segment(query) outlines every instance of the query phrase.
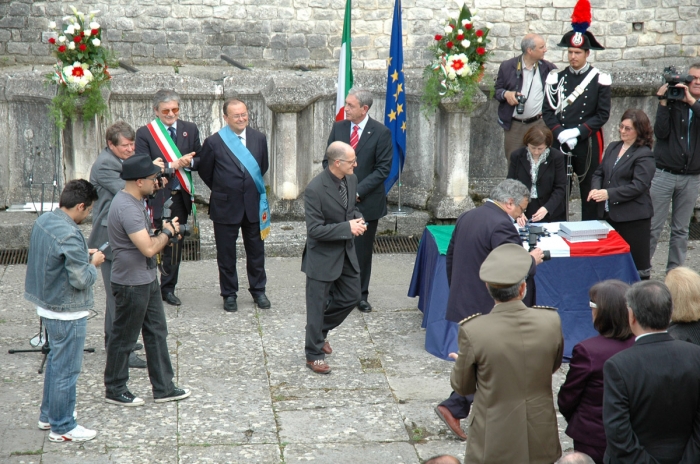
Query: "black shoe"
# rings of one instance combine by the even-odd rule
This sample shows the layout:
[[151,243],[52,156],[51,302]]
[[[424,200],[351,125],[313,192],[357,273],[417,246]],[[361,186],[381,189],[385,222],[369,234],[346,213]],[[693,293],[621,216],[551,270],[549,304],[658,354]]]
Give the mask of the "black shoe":
[[157,403],[161,403],[180,400],[188,397],[191,395],[191,391],[188,389],[181,389],[176,387],[170,394],[160,398],[156,398],[154,401]]
[[108,403],[124,406],[131,407],[144,405],[145,401],[143,399],[136,397],[130,392],[128,390],[120,395],[116,396],[106,396],[105,401]]
[[368,313],[372,311],[372,306],[366,301],[360,301],[357,306],[358,310],[365,313]]
[[235,296],[231,297],[232,296],[228,297],[224,297],[224,303],[223,307],[225,311],[230,312],[236,312],[237,310],[237,303],[236,298]]
[[171,292],[167,293],[163,296],[163,301],[164,301],[170,305],[176,306],[180,306],[182,304],[180,299]]
[[136,343],[132,351],[138,351],[143,349],[143,345],[140,343]]
[[129,361],[128,362],[129,368],[146,368],[147,366],[147,362],[139,357],[133,352],[131,352],[129,357]]
[[271,308],[271,304],[269,300],[264,293],[254,298],[255,304],[261,309],[269,309]]

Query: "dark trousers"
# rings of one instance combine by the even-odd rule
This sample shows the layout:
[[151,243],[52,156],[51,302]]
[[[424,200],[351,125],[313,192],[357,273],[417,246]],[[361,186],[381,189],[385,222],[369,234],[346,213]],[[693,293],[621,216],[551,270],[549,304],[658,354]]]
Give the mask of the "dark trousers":
[[[651,218],[632,221],[620,222],[612,221],[606,213],[606,220],[620,235],[630,246],[630,252],[634,261],[637,271],[648,271],[651,267],[650,245],[651,235]],[[643,277],[640,272],[640,277]]]
[[[172,246],[167,246],[163,249],[162,256],[162,261],[163,273],[161,273],[161,293],[163,297],[168,293],[174,293],[176,285],[178,281],[179,267],[182,258],[183,244],[184,243],[180,242],[176,253]],[[179,189],[178,193],[171,196],[173,203],[171,207],[172,217],[177,217],[179,224],[187,224],[190,211],[186,208],[183,196],[188,194],[184,191]],[[162,227],[162,220],[157,220],[157,227]]]
[[598,219],[597,212],[597,203],[594,201],[586,201],[588,197],[591,187],[592,176],[599,164],[599,159],[601,147],[598,140],[598,133],[594,133],[590,138],[579,143],[573,152],[572,167],[578,178],[581,200],[582,216],[582,220],[594,220]]
[[105,348],[107,343],[108,335],[111,331],[115,310],[115,299],[112,292],[111,281],[112,260],[105,260],[100,267],[102,275],[104,287],[105,288],[106,304],[104,327],[105,339]]
[[453,391],[448,399],[439,404],[449,410],[453,417],[460,420],[468,417],[474,399],[474,395],[462,396]]
[[361,301],[367,301],[368,297],[368,292],[372,267],[372,259],[373,247],[378,225],[378,220],[367,221],[367,230],[361,235],[355,237],[354,241],[358,262],[360,269],[361,291]]
[[237,295],[239,289],[236,265],[236,241],[240,230],[242,231],[243,241],[246,254],[246,267],[250,293],[255,298],[265,293],[266,279],[266,274],[264,266],[264,243],[260,236],[260,222],[250,223],[244,213],[241,224],[223,224],[214,222],[214,228],[220,284],[221,296],[225,298]]
[[108,336],[104,380],[107,396],[117,396],[127,391],[127,383],[129,379],[128,359],[131,351],[138,338],[140,332],[142,332],[147,361],[147,367],[154,398],[165,397],[174,390],[173,371],[167,345],[167,326],[158,282],[156,278],[152,283],[135,286],[125,286],[112,282],[112,290],[116,304],[112,329]]
[[[334,281],[320,281],[306,277],[306,298],[307,316],[305,350],[307,361],[313,361],[326,358],[322,348],[329,331],[339,326],[358,303],[360,299],[360,275],[353,267],[346,252],[343,267],[342,274]],[[330,301],[328,301],[329,295],[332,295]]]

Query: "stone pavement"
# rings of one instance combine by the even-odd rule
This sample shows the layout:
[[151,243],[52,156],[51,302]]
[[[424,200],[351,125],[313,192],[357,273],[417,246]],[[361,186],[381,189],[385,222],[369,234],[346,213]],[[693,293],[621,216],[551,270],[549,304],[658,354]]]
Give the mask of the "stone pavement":
[[[104,290],[100,281],[95,290],[98,314],[88,322],[87,346],[96,348],[96,353],[86,353],[78,388],[77,412],[80,424],[99,431],[95,440],[79,444],[48,442],[48,433],[36,429],[43,377],[37,374],[40,354],[7,354],[9,348],[29,348],[28,341],[38,332],[37,314],[22,296],[26,265],[0,267],[0,372],[0,463],[9,463],[281,463],[419,463],[433,455],[447,452],[463,459],[465,444],[452,437],[433,412],[433,407],[450,394],[449,377],[452,364],[434,357],[423,350],[424,336],[416,299],[406,297],[415,255],[375,255],[370,301],[376,309],[367,315],[356,311],[328,338],[335,352],[327,358],[334,371],[326,376],[314,374],[304,366],[304,281],[299,258],[268,258],[267,263],[271,310],[256,310],[247,292],[239,294],[239,312],[232,314],[223,312],[215,260],[183,263],[178,293],[184,304],[178,308],[166,306],[169,330],[168,341],[178,386],[190,388],[193,396],[178,403],[154,404],[145,370],[131,369],[130,391],[147,400],[143,407],[125,408],[104,403],[103,370],[105,362],[103,343]],[[571,448],[571,440],[564,435],[565,423],[560,416],[560,435],[563,449]],[[566,366],[553,376],[553,389],[557,392],[566,372]],[[667,243],[661,243],[655,262],[658,269],[664,262]],[[697,270],[698,252],[691,250],[688,263]],[[239,275],[246,275],[244,262],[238,261]],[[248,288],[243,278],[240,288]]]

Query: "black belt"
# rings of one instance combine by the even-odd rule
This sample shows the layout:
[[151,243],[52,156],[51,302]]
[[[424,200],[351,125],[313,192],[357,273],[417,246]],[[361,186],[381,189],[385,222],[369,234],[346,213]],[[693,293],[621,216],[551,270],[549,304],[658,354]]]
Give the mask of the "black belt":
[[513,117],[512,119],[516,121],[520,122],[524,124],[529,124],[538,120],[542,118],[542,114],[539,114],[535,116],[527,119],[520,119]]
[[662,168],[656,168],[663,172],[666,172],[675,175],[686,175],[686,172],[668,169]]

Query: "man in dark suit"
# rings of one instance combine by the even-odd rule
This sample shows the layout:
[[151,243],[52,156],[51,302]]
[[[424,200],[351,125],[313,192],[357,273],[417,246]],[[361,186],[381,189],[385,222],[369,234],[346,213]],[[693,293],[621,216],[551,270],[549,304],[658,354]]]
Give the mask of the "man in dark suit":
[[[203,181],[211,190],[209,213],[214,226],[221,295],[224,300],[224,310],[231,312],[237,311],[238,277],[236,267],[236,240],[241,229],[246,254],[249,289],[256,305],[262,309],[269,309],[271,304],[265,293],[266,279],[264,256],[264,243],[261,236],[260,203],[260,195],[250,169],[246,168],[242,159],[243,153],[233,153],[218,133],[207,138],[203,145],[198,172]],[[269,167],[267,140],[264,134],[248,126],[248,113],[246,105],[237,99],[230,98],[225,101],[223,107],[223,117],[228,126],[253,157],[259,168],[260,176],[265,174]]]
[[[186,224],[192,208],[193,196],[191,188],[188,184],[186,171],[197,169],[197,160],[195,156],[201,149],[199,131],[195,123],[179,120],[180,96],[173,90],[161,89],[154,95],[153,104],[156,119],[147,125],[139,128],[136,133],[136,147],[135,152],[139,154],[146,153],[154,160],[159,158],[163,160],[167,167],[177,169],[179,173],[172,176],[168,182],[167,187],[158,191],[154,199],[147,200],[157,229],[162,227],[163,205],[168,199],[172,199],[171,213],[173,217],[177,217],[180,224]],[[181,305],[181,301],[175,294],[175,288],[178,280],[179,268],[182,257],[182,247],[177,247],[176,257],[172,255],[174,247],[168,246],[162,252],[161,292],[163,300],[170,305]],[[173,141],[176,148],[169,150],[168,136]]]
[[628,291],[626,297],[629,315],[630,326],[636,338],[634,345],[610,358],[604,365],[604,384],[603,417],[607,443],[604,460],[606,464],[628,464],[651,463],[657,464],[700,463],[700,347],[690,343],[673,339],[667,332],[672,310],[671,291],[660,281],[651,280],[637,283]]
[[[391,132],[386,126],[369,117],[368,112],[373,102],[371,93],[365,89],[349,89],[345,107],[346,120],[334,123],[328,139],[328,146],[335,141],[341,141],[348,144],[354,149],[357,159],[357,167],[354,172],[358,180],[356,200],[359,208],[367,224],[367,232],[355,239],[358,260],[360,268],[362,298],[357,307],[361,312],[370,312],[372,308],[368,301],[368,291],[371,274],[373,246],[379,219],[385,216],[387,212],[384,182],[391,170],[393,155]],[[328,167],[328,160],[324,158],[323,167]]]
[[306,273],[306,295],[307,317],[305,350],[307,367],[320,374],[328,374],[332,370],[325,361],[325,356],[333,352],[326,339],[329,331],[339,326],[360,300],[360,269],[355,249],[355,239],[367,231],[367,227],[356,205],[358,182],[353,172],[357,159],[351,147],[343,142],[332,142],[326,150],[327,168],[313,179],[307,186],[304,196],[307,242],[303,253],[301,270]]
[[[449,245],[446,260],[446,268],[450,291],[445,318],[456,323],[477,313],[488,314],[493,306],[493,299],[479,277],[479,271],[482,264],[491,251],[497,247],[507,243],[523,245],[514,221],[525,212],[529,199],[529,191],[520,181],[505,179],[491,191],[490,197],[482,206],[466,212],[459,216]],[[466,436],[460,426],[460,420],[468,416],[473,396],[466,397],[453,392],[449,398],[436,407],[436,412],[455,435],[466,441]],[[527,294],[523,301],[526,306],[533,306],[535,301],[534,276],[537,264],[542,263],[543,251],[537,248],[531,252],[532,262],[527,281]]]

